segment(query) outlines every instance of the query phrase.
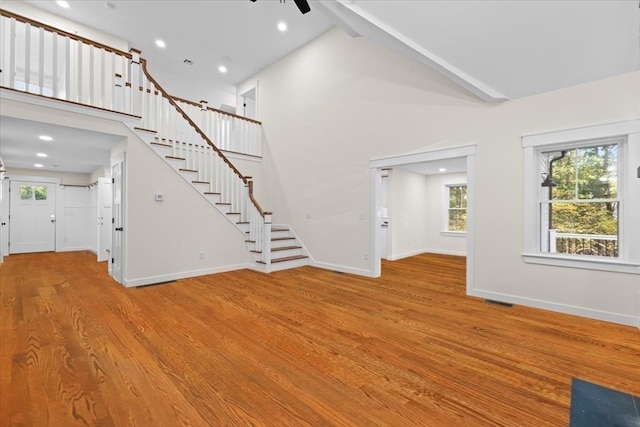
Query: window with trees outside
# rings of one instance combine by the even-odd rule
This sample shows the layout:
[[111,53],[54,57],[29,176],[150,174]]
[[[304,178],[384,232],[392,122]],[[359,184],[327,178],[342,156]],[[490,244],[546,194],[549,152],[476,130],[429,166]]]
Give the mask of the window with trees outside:
[[618,221],[620,202],[618,195],[618,149],[620,141],[614,140],[566,150],[543,152],[541,156],[545,179],[540,201],[541,223],[541,251],[561,254],[618,257],[619,225]]
[[640,165],[640,120],[626,121],[551,132],[523,137],[524,161],[524,261],[531,263],[640,274],[640,177],[636,171]]
[[446,185],[448,205],[447,212],[447,224],[446,231],[455,232],[466,232],[467,212],[467,185]]

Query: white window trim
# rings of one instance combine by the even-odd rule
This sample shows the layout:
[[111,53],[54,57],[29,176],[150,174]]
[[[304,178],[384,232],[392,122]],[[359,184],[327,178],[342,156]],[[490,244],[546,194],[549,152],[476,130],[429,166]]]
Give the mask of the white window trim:
[[[640,179],[636,177],[636,169],[640,161],[640,119],[625,121],[534,135],[522,136],[522,142],[524,153],[524,244],[523,260],[528,263],[636,274],[640,274],[640,183]],[[543,151],[548,151],[556,146],[572,144],[588,144],[592,141],[608,138],[624,138],[627,142],[623,144],[622,162],[619,161],[619,187],[623,193],[624,200],[619,216],[619,223],[624,233],[624,241],[620,248],[620,256],[614,259],[599,257],[577,256],[540,252],[540,222],[537,193],[531,190],[540,186],[541,179],[538,168],[538,155]]]
[[[442,221],[442,230],[440,234],[443,236],[452,237],[464,237],[467,235],[467,231],[452,231],[448,229],[449,199],[449,188],[455,186],[467,186],[467,182],[459,179],[444,179],[442,182],[443,186]],[[467,216],[468,214],[468,206],[467,208]],[[468,205],[468,199],[467,202]]]

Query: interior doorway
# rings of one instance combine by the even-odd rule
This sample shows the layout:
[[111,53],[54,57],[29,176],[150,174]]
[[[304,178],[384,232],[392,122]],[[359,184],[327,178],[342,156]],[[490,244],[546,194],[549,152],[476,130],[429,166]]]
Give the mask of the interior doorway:
[[258,120],[258,82],[256,81],[238,89],[237,104],[237,114],[250,119]]
[[108,265],[108,269],[111,276],[119,283],[123,284],[124,262],[124,229],[125,225],[124,216],[124,199],[125,160],[124,153],[115,157],[112,161],[112,217],[110,222],[111,228],[111,259]]
[[[422,169],[432,167],[439,169],[442,165],[462,162],[466,173],[466,213],[467,217],[466,226],[466,246],[467,294],[473,289],[473,271],[474,255],[473,251],[474,219],[474,186],[476,145],[470,145],[461,147],[379,159],[370,162],[372,182],[371,227],[371,253],[373,254],[371,268],[373,277],[381,276],[381,258],[387,258],[392,232],[393,212],[389,210],[389,198],[394,196],[389,194],[388,178],[395,168],[410,169],[415,168]],[[437,203],[443,203],[439,199]],[[386,226],[383,226],[386,218]],[[388,181],[383,183],[383,179]]]

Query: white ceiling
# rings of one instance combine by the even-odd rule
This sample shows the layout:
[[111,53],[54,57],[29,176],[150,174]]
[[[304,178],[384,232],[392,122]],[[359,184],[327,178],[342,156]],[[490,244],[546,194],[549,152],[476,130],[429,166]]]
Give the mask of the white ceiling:
[[[640,12],[638,0],[501,0],[492,1],[432,0],[335,0],[310,1],[311,13],[301,15],[292,0],[283,3],[275,0],[193,0],[171,1],[137,0],[69,0],[70,9],[60,9],[53,0],[30,0],[22,2],[109,33],[142,50],[151,71],[163,87],[171,94],[193,100],[208,99],[213,106],[234,103],[236,85],[336,25],[353,34],[369,37],[435,68],[484,100],[495,101],[522,97],[633,71],[640,70]],[[8,167],[13,163],[9,142],[3,142],[1,155]],[[285,20],[290,28],[286,33],[277,32],[276,23]],[[153,42],[160,37],[168,44],[165,49],[158,49]],[[225,61],[229,72],[222,76],[216,69]],[[16,2],[0,0],[0,6],[7,7]],[[182,63],[187,58],[193,61],[192,67]],[[7,121],[2,121],[3,140]],[[107,2],[113,5],[112,10],[105,7]]]
[[[90,131],[3,116],[0,119],[0,155],[7,168],[36,169],[33,164],[38,163],[43,165],[43,170],[76,173],[91,173],[100,168],[110,164],[111,148],[124,138],[120,136]],[[52,137],[53,141],[43,141],[38,138],[43,134]],[[37,157],[37,153],[48,154],[46,158]]]

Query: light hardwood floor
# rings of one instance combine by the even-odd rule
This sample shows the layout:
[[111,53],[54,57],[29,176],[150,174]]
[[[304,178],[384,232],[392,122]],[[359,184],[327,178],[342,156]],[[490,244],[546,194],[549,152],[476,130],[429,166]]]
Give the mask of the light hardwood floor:
[[125,289],[108,278],[105,264],[96,264],[94,254],[81,252],[11,255],[0,268],[1,333],[0,384],[0,425],[5,426],[358,426],[519,426],[566,426],[568,422],[571,377],[578,377],[640,396],[640,332],[633,328],[517,306],[510,308],[492,305],[464,295],[464,258],[428,254],[383,264],[383,278],[370,279],[306,267],[267,275],[248,271],[232,272],[136,289]]

